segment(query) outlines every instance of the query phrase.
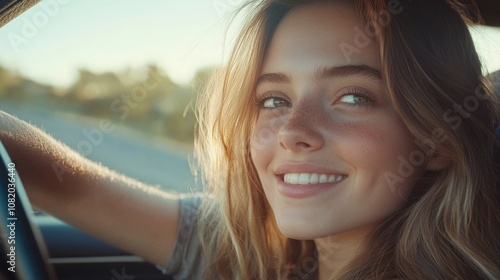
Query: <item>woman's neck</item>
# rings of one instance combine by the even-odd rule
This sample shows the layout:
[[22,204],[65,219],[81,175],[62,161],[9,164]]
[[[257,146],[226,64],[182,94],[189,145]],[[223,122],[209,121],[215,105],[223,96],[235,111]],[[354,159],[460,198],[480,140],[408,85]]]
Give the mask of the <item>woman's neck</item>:
[[362,229],[358,229],[343,233],[322,238],[315,239],[315,243],[317,251],[317,258],[319,267],[318,276],[318,280],[329,280],[338,275],[339,271],[347,265],[362,251],[363,243],[366,238],[368,231],[365,227]]

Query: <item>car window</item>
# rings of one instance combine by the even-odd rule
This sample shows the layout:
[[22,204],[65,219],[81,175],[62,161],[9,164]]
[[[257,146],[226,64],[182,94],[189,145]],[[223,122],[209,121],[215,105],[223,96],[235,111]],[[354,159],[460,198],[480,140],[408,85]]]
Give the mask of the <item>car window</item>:
[[498,51],[500,48],[500,27],[482,26],[474,26],[470,28],[472,37],[474,40],[477,51],[483,64],[484,72],[486,74],[492,73],[496,71],[500,70],[500,52]]
[[[213,68],[224,60],[226,41],[230,43],[233,29],[229,28],[228,39],[224,35],[229,13],[243,1],[232,0],[134,1],[100,1],[96,0],[74,1],[53,0],[40,3],[0,29],[0,108],[35,124],[87,157],[134,178],[170,190],[184,192],[199,188],[192,176],[189,165],[192,153],[195,118],[192,108],[197,92],[201,89]],[[471,28],[478,50],[485,65],[485,73],[500,69],[500,28],[476,26]]]

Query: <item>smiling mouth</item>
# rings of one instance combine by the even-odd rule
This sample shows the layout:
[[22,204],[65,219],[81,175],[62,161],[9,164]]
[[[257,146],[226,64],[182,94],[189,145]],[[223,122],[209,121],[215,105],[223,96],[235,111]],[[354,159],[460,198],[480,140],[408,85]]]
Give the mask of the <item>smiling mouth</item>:
[[333,183],[343,181],[348,176],[344,175],[333,175],[327,174],[305,173],[290,173],[286,174],[281,174],[281,178],[285,183],[295,185],[305,185],[323,183]]

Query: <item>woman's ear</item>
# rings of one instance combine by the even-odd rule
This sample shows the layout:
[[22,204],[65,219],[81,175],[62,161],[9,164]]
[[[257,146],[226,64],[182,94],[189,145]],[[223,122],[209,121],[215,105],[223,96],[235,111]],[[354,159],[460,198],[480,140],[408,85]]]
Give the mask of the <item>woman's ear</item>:
[[434,155],[429,156],[426,163],[425,169],[429,171],[439,171],[449,166],[450,162],[450,160],[444,157],[437,154],[432,154]]

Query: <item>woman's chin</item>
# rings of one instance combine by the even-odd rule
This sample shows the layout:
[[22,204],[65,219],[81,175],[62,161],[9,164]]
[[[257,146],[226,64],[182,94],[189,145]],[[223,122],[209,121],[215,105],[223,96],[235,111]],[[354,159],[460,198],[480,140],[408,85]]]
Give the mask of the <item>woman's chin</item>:
[[300,218],[296,218],[290,219],[283,219],[277,220],[277,225],[281,233],[287,237],[292,239],[303,240],[312,240],[330,235],[332,232],[323,228],[320,224],[316,224],[315,222],[310,219]]

